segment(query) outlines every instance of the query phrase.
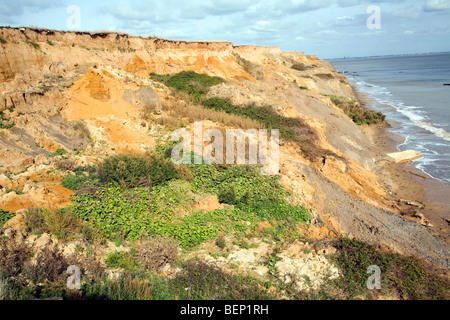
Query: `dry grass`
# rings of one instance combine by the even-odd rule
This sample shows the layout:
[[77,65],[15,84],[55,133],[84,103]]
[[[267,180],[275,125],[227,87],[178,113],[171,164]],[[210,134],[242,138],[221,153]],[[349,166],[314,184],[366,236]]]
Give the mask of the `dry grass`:
[[66,158],[68,159],[62,158],[54,158],[52,161],[53,164],[59,169],[65,171],[70,171],[74,172],[77,167],[77,163],[75,159],[71,158]]
[[173,265],[176,261],[178,254],[178,245],[172,238],[159,236],[155,236],[147,240],[141,240],[136,243],[134,247],[136,252],[135,257],[145,269],[156,271],[164,267],[168,264]]
[[30,248],[25,244],[14,239],[10,238],[5,238],[7,239],[0,240],[0,274],[8,277],[15,276],[20,273],[23,268],[25,263],[28,259],[28,255],[30,254]]
[[54,235],[60,239],[65,240],[74,240],[78,238],[78,235],[83,234],[85,229],[83,223],[77,219],[74,215],[69,212],[61,212],[57,210],[49,209],[30,209],[25,216],[25,221],[27,228],[27,232],[38,234],[48,233]]
[[8,299],[7,298],[7,291],[6,287],[8,283],[7,279],[3,278],[0,274],[0,301]]
[[177,128],[185,126],[196,121],[208,120],[217,123],[219,123],[226,127],[240,128],[245,130],[250,129],[261,129],[262,127],[261,123],[248,118],[235,115],[220,111],[213,110],[205,108],[205,107],[188,102],[182,98],[176,102],[168,103],[163,104],[164,115],[159,117],[154,116],[146,119],[155,121],[156,120],[161,124],[169,127],[170,128]]
[[66,271],[69,265],[67,261],[63,255],[61,251],[56,245],[52,247],[46,247],[42,250],[37,253],[36,261],[34,263],[30,261],[26,264],[24,272],[27,279],[31,280],[32,282],[37,283],[47,280],[51,282],[55,282],[63,280],[67,277]]

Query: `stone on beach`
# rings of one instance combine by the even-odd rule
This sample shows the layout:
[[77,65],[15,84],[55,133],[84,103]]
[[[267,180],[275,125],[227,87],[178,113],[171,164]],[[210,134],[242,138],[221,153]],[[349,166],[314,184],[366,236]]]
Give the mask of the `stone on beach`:
[[423,157],[422,154],[417,151],[413,150],[407,150],[407,151],[392,153],[387,154],[387,156],[394,160],[397,163],[410,161],[418,159]]

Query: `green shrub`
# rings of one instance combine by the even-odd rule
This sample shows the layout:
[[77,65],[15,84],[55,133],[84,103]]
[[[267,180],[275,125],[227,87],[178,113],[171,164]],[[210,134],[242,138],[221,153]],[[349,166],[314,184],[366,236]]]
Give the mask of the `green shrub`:
[[332,74],[328,73],[317,73],[319,74],[315,74],[315,76],[321,79],[328,80],[334,79],[334,76]]
[[15,213],[13,212],[6,211],[2,209],[0,209],[0,228],[7,222],[15,216]]
[[135,260],[132,253],[115,251],[111,253],[110,253],[105,260],[105,265],[106,263],[107,268],[112,269],[117,268],[121,268],[125,270],[131,271],[138,267],[139,263]]
[[64,155],[68,154],[68,151],[62,148],[58,149],[56,151],[49,155],[49,157],[55,157]]
[[329,97],[334,104],[345,112],[346,115],[350,117],[352,121],[359,125],[369,125],[383,123],[387,117],[383,113],[373,110],[366,109],[357,104],[352,100],[348,98],[340,96],[330,95],[322,95],[328,97]]
[[2,44],[6,44],[7,43],[7,39],[6,41],[5,39],[0,37],[0,43]]
[[40,208],[38,209],[30,209],[25,216],[25,223],[27,232],[39,235],[46,233],[53,235],[62,240],[69,240],[78,239],[83,233],[84,227],[83,222],[77,219],[70,210],[56,210]]
[[167,86],[172,87],[179,91],[182,91],[188,93],[194,102],[200,102],[203,97],[208,93],[210,87],[217,85],[224,82],[223,78],[217,77],[211,77],[205,74],[199,74],[193,71],[183,71],[171,76],[164,81]]
[[301,63],[295,63],[297,64],[293,64],[291,68],[295,70],[302,71],[304,71],[308,69],[308,68],[305,64]]
[[202,164],[191,167],[194,178],[194,190],[201,190],[205,192],[218,195],[220,202],[227,203],[235,206],[245,212],[253,213],[258,217],[262,219],[290,220],[294,223],[303,223],[310,220],[310,216],[308,212],[304,207],[289,204],[286,200],[290,194],[278,181],[279,177],[261,175],[258,171],[259,168],[254,166],[215,166]]
[[156,186],[165,182],[178,178],[178,172],[176,167],[173,162],[155,154],[135,155],[121,155],[123,154],[110,157],[98,166],[98,175],[100,182],[104,184],[113,183],[117,183],[128,188],[133,188],[144,185],[147,186]]
[[62,183],[63,187],[75,191],[79,190],[82,186],[86,184],[90,181],[92,181],[92,177],[84,175],[83,173],[79,172],[78,172],[74,175],[71,174],[64,176]]
[[34,49],[38,50],[40,49],[40,45],[34,41],[32,40],[26,40],[26,44],[27,43],[34,47]]

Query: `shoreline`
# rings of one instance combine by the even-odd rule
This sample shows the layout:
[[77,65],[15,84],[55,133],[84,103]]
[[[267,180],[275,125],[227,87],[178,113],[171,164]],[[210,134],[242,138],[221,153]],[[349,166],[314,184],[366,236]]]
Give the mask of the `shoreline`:
[[[422,225],[429,230],[438,238],[448,245],[450,245],[450,196],[450,187],[442,182],[430,176],[423,171],[415,167],[413,162],[396,163],[387,159],[385,154],[393,152],[398,152],[398,146],[404,142],[406,138],[399,134],[391,131],[401,124],[387,120],[387,124],[374,127],[367,127],[363,130],[369,138],[373,141],[377,148],[374,157],[376,159],[374,171],[378,176],[380,181],[387,189],[393,200],[397,202],[396,211],[405,218],[413,220]],[[364,93],[360,92],[355,86],[352,86],[358,101],[363,106],[370,106],[372,98]]]

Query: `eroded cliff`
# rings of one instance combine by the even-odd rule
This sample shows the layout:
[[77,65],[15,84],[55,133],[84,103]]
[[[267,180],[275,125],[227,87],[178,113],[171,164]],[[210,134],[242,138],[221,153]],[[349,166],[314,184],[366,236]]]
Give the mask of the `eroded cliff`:
[[[170,136],[170,127],[161,122],[143,121],[142,113],[149,108],[155,110],[156,117],[164,115],[164,104],[175,105],[184,103],[171,89],[149,77],[150,74],[174,74],[181,71],[192,71],[222,78],[227,81],[211,88],[207,96],[227,98],[234,104],[270,105],[282,116],[299,118],[307,123],[315,140],[314,146],[328,151],[321,157],[308,157],[294,143],[282,142],[280,172],[282,184],[293,190],[299,201],[316,210],[316,216],[308,232],[311,237],[325,238],[338,234],[350,235],[370,243],[384,245],[406,254],[418,254],[442,265],[448,265],[449,253],[448,247],[433,236],[432,232],[416,221],[402,217],[396,199],[392,197],[374,172],[380,157],[374,141],[333,102],[332,96],[357,101],[354,91],[346,78],[336,72],[330,63],[299,52],[284,52],[275,47],[236,46],[228,42],[190,42],[138,37],[112,32],[67,32],[30,28],[3,28],[0,32],[0,89],[2,93],[0,104],[3,127],[0,131],[0,208],[10,211],[41,206],[62,207],[70,203],[71,192],[60,185],[62,173],[54,169],[54,159],[48,156],[60,149],[68,150],[75,165],[93,163],[107,155],[119,152],[143,153]],[[209,126],[224,126],[219,123],[204,122]]]

